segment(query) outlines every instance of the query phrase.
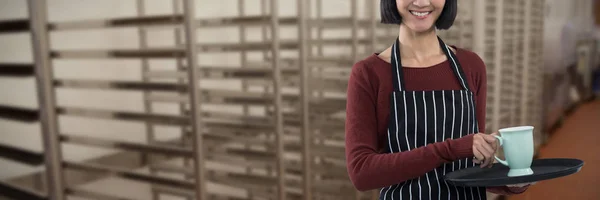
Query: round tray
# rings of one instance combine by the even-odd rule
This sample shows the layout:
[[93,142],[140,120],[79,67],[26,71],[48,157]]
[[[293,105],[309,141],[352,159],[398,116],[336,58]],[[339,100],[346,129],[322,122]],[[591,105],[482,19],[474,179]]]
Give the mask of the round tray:
[[579,172],[584,163],[582,160],[574,159],[552,158],[554,159],[539,159],[533,160],[531,167],[534,173],[530,175],[511,177],[507,176],[509,168],[499,163],[494,164],[492,168],[481,168],[478,166],[456,171],[446,174],[445,178],[448,183],[456,186],[473,187],[506,186],[505,185],[528,183],[557,178],[573,174]]

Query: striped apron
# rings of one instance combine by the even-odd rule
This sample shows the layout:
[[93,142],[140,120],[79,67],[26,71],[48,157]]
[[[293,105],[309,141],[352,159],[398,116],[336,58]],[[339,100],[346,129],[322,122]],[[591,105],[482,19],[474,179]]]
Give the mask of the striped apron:
[[[470,90],[464,74],[454,54],[442,40],[438,37],[439,43],[451,65],[453,71],[462,86],[462,90],[411,91],[406,91],[404,81],[400,56],[399,42],[398,38],[392,47],[393,51],[391,58],[394,89],[391,95],[390,118],[387,137],[387,153],[395,153],[410,150],[447,139],[456,139],[479,131],[476,118],[475,110],[474,95]],[[472,158],[467,158],[444,164],[433,170],[417,178],[386,187],[381,189],[379,199],[384,200],[415,199],[461,199],[470,199],[481,200],[486,199],[485,188],[472,188],[456,187],[445,182],[443,176],[449,172],[475,166]]]

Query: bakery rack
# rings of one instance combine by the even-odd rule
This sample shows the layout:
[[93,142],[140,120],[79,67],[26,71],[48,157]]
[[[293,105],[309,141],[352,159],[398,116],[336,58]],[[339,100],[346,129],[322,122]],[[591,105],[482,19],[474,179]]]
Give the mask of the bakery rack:
[[[324,16],[322,0],[298,2],[297,16],[282,16],[280,26],[281,30],[298,27],[298,37],[300,42],[283,40],[282,43],[289,44],[289,51],[298,52],[296,56],[282,56],[283,80],[282,91],[302,91],[299,98],[307,98],[299,103],[291,96],[284,98],[283,129],[288,142],[284,143],[285,155],[287,185],[290,194],[309,199],[361,198],[364,194],[357,193],[349,182],[345,168],[343,142],[343,115],[345,107],[345,90],[348,74],[353,63],[361,56],[373,52],[377,40],[389,40],[390,32],[384,32],[383,37],[370,34],[371,38],[359,37],[359,32],[375,31],[369,27],[377,26],[373,10],[377,8],[374,2],[363,1],[359,4],[368,8],[363,19],[358,17],[359,0],[348,2],[349,17],[330,17]],[[269,81],[264,81],[262,77],[225,77],[233,79],[240,79],[242,90],[253,89],[258,90],[271,86]],[[249,62],[247,56],[248,52],[242,50],[240,57],[243,69],[253,68],[257,71],[257,66],[269,66],[270,54],[263,53],[263,61]],[[254,145],[266,150],[270,148],[255,143],[249,144],[232,136],[228,138],[227,145],[238,145],[239,150],[253,152],[249,146]],[[274,114],[268,109],[262,114],[248,114],[247,105],[242,105],[243,118],[248,119],[265,120],[263,114],[268,116]],[[248,165],[242,175],[256,171],[264,170],[262,165]],[[341,32],[350,33],[348,37],[339,37],[327,38],[327,32]],[[237,186],[247,190],[247,195],[253,197],[259,194],[251,194],[259,188],[256,184],[252,187]],[[347,48],[348,52],[328,55],[327,51],[331,48]],[[239,42],[245,42],[244,34],[247,26],[241,26]],[[261,14],[265,15],[266,8],[265,1],[261,1]],[[303,159],[311,160],[311,166],[303,165]],[[259,137],[264,135],[251,135],[251,140]],[[238,14],[243,15],[244,9],[240,9]],[[311,182],[301,182],[301,180],[311,180]],[[239,7],[243,7],[241,2],[238,2]],[[301,74],[305,74],[303,82]],[[307,71],[301,73],[302,68]]]
[[473,10],[474,35],[474,51],[480,55],[486,64],[488,77],[487,120],[486,132],[492,132],[504,127],[522,125],[538,125],[542,114],[539,109],[532,113],[536,103],[542,94],[531,90],[542,87],[537,77],[542,77],[541,66],[541,56],[542,48],[541,43],[543,23],[539,19],[543,17],[543,0],[529,2],[521,0],[501,1],[475,1]]
[[[198,59],[194,56],[197,50],[193,36],[195,32],[193,19],[194,9],[190,1],[182,1],[186,10],[180,15],[164,15],[137,17],[127,17],[97,20],[79,20],[64,22],[49,22],[47,14],[48,6],[46,1],[37,1],[28,1],[30,12],[36,14],[36,23],[32,23],[37,33],[34,38],[34,43],[39,45],[37,49],[39,55],[36,59],[40,69],[44,69],[44,97],[54,100],[57,93],[67,90],[98,90],[103,91],[110,90],[126,92],[133,91],[146,91],[177,92],[186,93],[183,98],[191,102],[197,102],[200,92],[197,84],[153,83],[137,81],[111,80],[88,80],[81,78],[73,79],[54,76],[54,72],[67,60],[76,60],[83,63],[87,60],[94,59],[100,60],[117,59],[161,58],[165,59],[172,58],[184,59],[186,63],[194,66]],[[176,156],[192,158],[200,158],[202,151],[202,139],[193,134],[191,147],[171,147],[157,143],[139,143],[87,136],[69,131],[62,121],[69,117],[82,119],[119,120],[125,122],[141,122],[177,126],[186,125],[193,133],[201,130],[199,125],[200,117],[196,108],[198,104],[190,104],[192,112],[186,116],[152,113],[143,113],[128,111],[112,111],[101,109],[69,105],[58,101],[47,103],[43,109],[53,121],[49,122],[52,126],[46,136],[53,146],[63,150],[68,145],[74,145]],[[139,26],[166,27],[179,25],[185,32],[186,45],[137,49],[82,49],[72,50],[58,49],[50,41],[50,34],[73,31],[129,28]],[[66,158],[62,159],[64,152],[57,151],[51,165],[58,169],[57,176],[64,177],[66,171],[84,171],[91,174],[100,174],[118,176],[126,179],[190,189],[196,191],[195,196],[199,199],[205,199],[204,184],[197,184],[193,181],[151,175],[135,171],[116,165],[105,165],[94,163],[87,163]],[[110,194],[103,194],[84,189],[75,184],[56,179],[49,183],[54,194],[51,199],[64,199],[68,196],[72,197],[99,199],[112,198]],[[204,180],[202,159],[194,159],[196,168],[193,174],[195,180]],[[197,77],[197,68],[187,68],[187,74],[192,77]]]
[[[64,171],[78,171],[93,174],[104,174],[151,185],[154,199],[166,193],[199,199],[269,198],[274,199],[299,198],[314,191],[314,199],[331,199],[332,194],[341,198],[360,198],[346,177],[343,149],[343,119],[345,82],[350,68],[359,56],[360,46],[374,50],[376,37],[359,39],[359,31],[365,31],[376,24],[373,18],[358,20],[358,1],[350,2],[351,17],[307,17],[311,10],[301,1],[297,2],[302,14],[297,17],[283,17],[278,15],[278,0],[262,1],[261,16],[244,16],[244,1],[238,1],[241,15],[218,18],[195,18],[195,1],[182,0],[173,2],[173,14],[146,15],[144,1],[136,1],[137,15],[104,19],[49,22],[46,15],[46,1],[29,1],[30,5],[39,16],[40,33],[36,39],[41,45],[39,62],[42,68],[49,70],[46,74],[48,88],[44,89],[52,99],[57,91],[113,91],[143,95],[143,111],[99,109],[59,102],[47,106],[56,127],[46,137],[57,139],[53,144],[63,148],[72,145],[138,152],[144,169],[127,168],[119,164],[110,165],[91,163],[59,158],[55,166]],[[47,35],[73,31],[137,29],[139,47],[99,49],[90,47],[69,50],[54,47]],[[52,73],[67,62],[84,63],[97,60],[138,61],[142,76],[137,80],[106,80],[56,77]],[[146,142],[135,142],[68,131],[69,127],[59,126],[59,119],[76,118],[80,120],[101,120],[144,125],[146,132]],[[61,196],[98,199],[127,198],[119,195],[101,192],[58,180],[62,185],[54,190]],[[239,43],[220,43],[201,41],[198,37],[204,29],[234,27],[240,30]],[[286,26],[299,26],[318,33],[316,39],[300,40],[282,40],[279,32]],[[224,54],[239,53],[241,60],[238,65],[217,65],[202,61],[202,55]],[[172,31],[174,42],[167,45],[151,45],[153,31]],[[206,87],[205,82],[213,80],[242,83],[238,90]],[[351,57],[330,56],[326,53],[330,47],[350,47]],[[351,31],[350,38],[323,38],[330,29]],[[166,140],[158,139],[165,127],[177,129],[180,136]],[[245,40],[245,33],[256,27],[263,33],[260,41]],[[215,185],[241,189],[242,196],[228,190],[224,192],[214,191]],[[167,104],[177,107],[176,111],[159,111],[157,104]],[[308,31],[298,31],[298,37],[312,38]],[[158,66],[154,63],[164,60],[172,63]],[[222,166],[238,166],[244,170],[230,169]],[[322,1],[316,1],[313,5],[320,10]],[[363,1],[371,10],[376,8],[373,4]],[[282,56],[287,52],[294,52],[291,57]],[[229,111],[241,107],[242,113]],[[305,158],[315,162],[302,164]],[[250,57],[257,51],[261,56]]]
[[[543,112],[542,107],[543,69],[542,44],[543,36],[544,0],[512,0],[504,1],[487,0],[483,1],[474,1],[472,10],[473,34],[473,51],[481,57],[486,65],[487,75],[487,85],[486,130],[481,130],[487,133],[495,132],[499,129],[512,126],[531,125],[535,127],[534,133],[535,149],[539,148],[545,139],[542,121]],[[494,194],[488,194],[489,198],[495,198]]]
[[[62,172],[59,165],[58,149],[56,145],[56,138],[46,137],[55,133],[56,124],[52,109],[48,110],[53,104],[53,95],[48,93],[49,72],[43,61],[44,55],[42,51],[44,43],[37,42],[46,40],[44,33],[43,19],[41,13],[36,12],[35,6],[29,5],[27,9],[29,18],[7,19],[0,20],[0,37],[13,36],[21,34],[28,34],[31,39],[32,61],[26,62],[0,61],[0,79],[27,80],[35,81],[35,91],[27,91],[37,93],[37,108],[28,108],[28,106],[16,105],[21,103],[9,105],[4,104],[0,105],[0,120],[27,125],[39,125],[41,130],[43,152],[39,152],[18,146],[14,144],[0,144],[0,158],[5,160],[14,162],[34,168],[41,167],[46,171],[40,179],[34,180],[33,187],[24,184],[12,183],[8,181],[0,181],[0,197],[5,197],[13,199],[28,199],[35,200],[58,199],[62,198],[61,194],[56,192],[61,186]],[[27,92],[25,91],[12,91],[3,95],[9,95],[13,92]]]
[[526,1],[525,6],[528,9],[525,16],[525,30],[525,45],[525,59],[523,59],[525,71],[523,79],[523,91],[523,97],[527,97],[521,101],[525,111],[521,113],[522,124],[529,123],[538,129],[534,132],[536,141],[534,145],[538,148],[545,142],[544,123],[543,97],[544,73],[544,60],[543,56],[544,48],[543,44],[544,32],[544,12],[545,4],[544,0],[535,0],[531,1]]

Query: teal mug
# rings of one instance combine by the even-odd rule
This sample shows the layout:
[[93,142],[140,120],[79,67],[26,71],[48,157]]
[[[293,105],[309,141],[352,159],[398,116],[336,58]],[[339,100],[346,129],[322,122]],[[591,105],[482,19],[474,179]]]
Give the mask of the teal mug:
[[533,126],[521,126],[517,127],[513,127],[501,129],[499,130],[500,136],[494,136],[499,140],[500,146],[502,146],[506,160],[502,160],[495,156],[495,159],[500,163],[510,168],[507,176],[511,177],[529,175],[534,173],[531,168],[534,154]]

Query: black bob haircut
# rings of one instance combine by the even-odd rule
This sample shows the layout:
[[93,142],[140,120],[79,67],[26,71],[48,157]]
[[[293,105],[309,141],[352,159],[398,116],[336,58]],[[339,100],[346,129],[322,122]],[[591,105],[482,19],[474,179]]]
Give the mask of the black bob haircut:
[[[436,29],[449,29],[453,24],[455,20],[457,13],[457,0],[446,0],[444,7],[439,17],[435,23]],[[401,24],[402,19],[400,15],[396,4],[396,0],[380,0],[381,14],[381,23],[388,24]]]

